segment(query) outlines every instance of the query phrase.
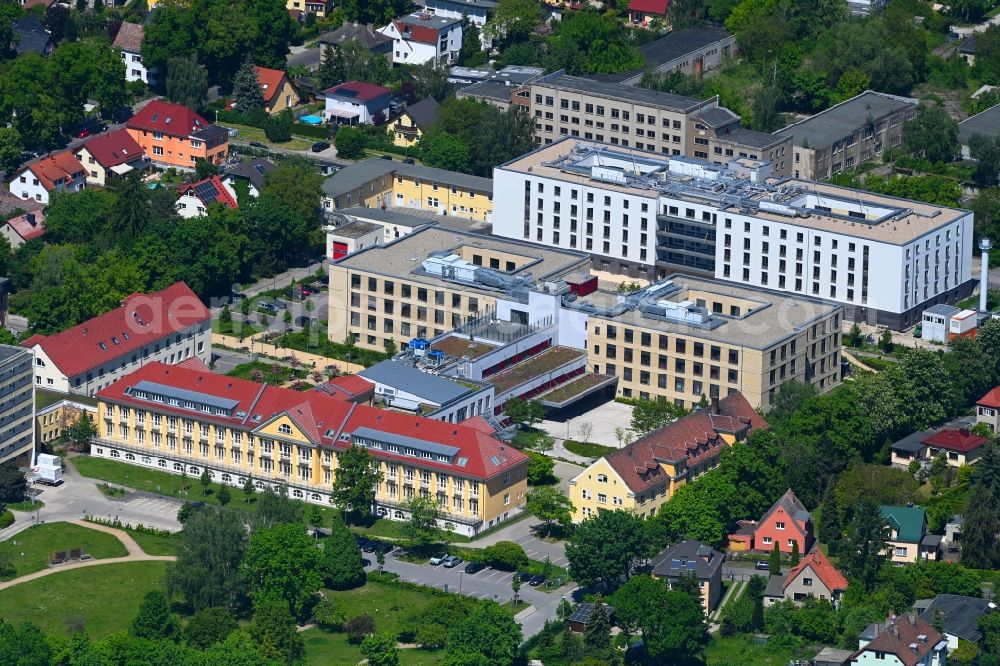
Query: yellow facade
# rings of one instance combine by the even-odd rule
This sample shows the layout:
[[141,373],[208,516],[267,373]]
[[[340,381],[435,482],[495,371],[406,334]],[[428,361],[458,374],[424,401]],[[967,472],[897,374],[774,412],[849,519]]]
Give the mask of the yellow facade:
[[493,210],[492,193],[453,185],[449,185],[417,177],[396,174],[393,180],[391,205],[432,210],[468,219],[491,222]]
[[92,406],[70,400],[62,400],[39,411],[36,415],[37,441],[42,444],[52,443],[61,438],[67,428],[75,424],[84,413],[88,413],[96,425],[98,413],[96,406]]
[[276,115],[287,109],[292,109],[298,102],[298,94],[294,87],[285,75],[282,79],[278,89],[270,100],[265,106],[267,113],[271,115]]
[[[93,454],[179,473],[199,474],[207,467],[215,480],[241,487],[248,476],[257,482],[285,484],[294,498],[317,502],[329,502],[339,455],[333,450],[315,446],[289,416],[283,413],[251,429],[201,421],[196,414],[182,416],[122,405],[103,399],[98,404],[99,439],[92,447]],[[407,461],[382,459],[373,451],[383,477],[376,490],[376,503],[384,517],[401,518],[407,501],[416,495],[437,497],[441,511],[441,520],[468,525],[479,525],[485,530],[518,512],[527,500],[527,466],[523,464],[493,478],[486,480],[460,476],[423,465],[418,457]]]
[[402,147],[413,147],[418,143],[423,134],[422,130],[415,124],[413,120],[405,111],[398,119],[394,126],[394,137],[393,141],[394,145]]

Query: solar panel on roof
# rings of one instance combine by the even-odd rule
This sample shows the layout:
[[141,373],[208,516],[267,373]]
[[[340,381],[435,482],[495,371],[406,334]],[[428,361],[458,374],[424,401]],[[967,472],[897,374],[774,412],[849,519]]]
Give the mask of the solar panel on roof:
[[213,181],[208,180],[198,184],[194,188],[196,196],[203,201],[212,201],[216,200],[219,194],[218,190]]
[[338,95],[350,97],[357,97],[358,91],[351,89],[346,88],[344,89],[339,89],[337,92]]
[[253,168],[261,175],[265,175],[265,170],[262,164],[255,164]]

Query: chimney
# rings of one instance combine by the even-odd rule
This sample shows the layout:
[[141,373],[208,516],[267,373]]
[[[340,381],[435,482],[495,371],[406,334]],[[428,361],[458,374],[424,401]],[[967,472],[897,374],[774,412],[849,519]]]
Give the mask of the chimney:
[[712,413],[717,414],[721,414],[720,401],[716,395],[711,398],[711,409]]
[[981,313],[987,311],[987,296],[989,263],[989,251],[991,248],[991,241],[987,238],[983,238],[980,243],[981,257],[980,299],[979,309]]

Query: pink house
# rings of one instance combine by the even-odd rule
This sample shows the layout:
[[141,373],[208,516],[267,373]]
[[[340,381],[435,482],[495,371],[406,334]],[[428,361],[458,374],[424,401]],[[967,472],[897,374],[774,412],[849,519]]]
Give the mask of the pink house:
[[765,514],[753,528],[753,539],[752,546],[754,550],[769,552],[773,550],[775,542],[782,554],[790,554],[793,550],[793,544],[798,543],[798,551],[801,555],[810,551],[814,540],[812,517],[790,488]]

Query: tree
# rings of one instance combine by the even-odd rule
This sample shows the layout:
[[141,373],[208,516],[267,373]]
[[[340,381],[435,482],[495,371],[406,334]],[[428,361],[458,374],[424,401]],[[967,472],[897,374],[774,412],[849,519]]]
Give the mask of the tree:
[[781,561],[781,556],[778,542],[775,540],[769,559],[769,575],[777,575],[780,573]]
[[511,571],[522,570],[528,566],[529,560],[526,553],[521,545],[515,542],[507,541],[500,541],[483,549],[482,554],[483,562],[490,567],[502,570]]
[[386,357],[391,358],[398,353],[398,348],[395,342],[391,339],[387,339],[385,342],[383,347]]
[[668,402],[662,397],[655,400],[639,400],[633,405],[630,429],[639,437],[643,436],[673,422],[688,412],[684,409]]
[[487,602],[479,605],[470,613],[452,628],[446,643],[444,664],[448,666],[511,666],[515,661],[522,636],[521,629],[510,614],[501,609],[499,605]]
[[338,156],[347,159],[360,159],[363,155],[368,142],[365,130],[361,128],[350,126],[341,126],[338,130],[334,141]]
[[903,146],[909,152],[931,162],[939,163],[952,161],[959,153],[958,130],[957,123],[950,116],[944,108],[938,105],[925,105],[920,107],[916,117],[903,125]]
[[797,540],[794,540],[792,544],[792,551],[790,559],[790,566],[794,567],[798,565],[800,560],[800,556],[798,542]]
[[253,497],[256,491],[253,481],[252,476],[247,476],[242,489],[245,497],[245,501],[249,503]]
[[964,516],[961,545],[961,562],[966,566],[979,569],[991,569],[1000,567],[1000,555],[997,551],[996,538],[1000,530],[1000,512],[997,508],[996,499],[984,483],[975,483]]
[[512,601],[515,607],[519,599],[518,595],[522,585],[521,577],[518,575],[514,575],[511,580],[511,589],[513,594]]
[[818,527],[818,537],[820,541],[826,544],[831,555],[836,555],[841,537],[842,527],[842,519],[836,494],[831,485],[824,494],[820,509],[821,515]]
[[286,206],[292,209],[306,222],[319,222],[320,212],[318,202],[321,198],[323,178],[310,162],[300,159],[285,159],[277,168],[268,174],[264,192],[274,196]]
[[296,630],[296,623],[285,599],[276,595],[267,595],[254,602],[254,613],[250,629],[261,656],[270,659],[278,659],[290,664],[300,661],[304,655],[304,643],[300,633]]
[[296,618],[305,618],[322,583],[320,571],[320,552],[300,524],[282,524],[271,528],[260,529],[253,534],[243,562],[243,568],[250,583],[250,596],[256,603],[262,599],[273,597],[283,600]]
[[20,165],[23,145],[21,134],[14,125],[9,127],[0,127],[0,170],[7,172],[11,171]]
[[769,83],[759,89],[754,97],[751,116],[753,129],[763,132],[772,132],[784,126],[784,120],[780,110],[783,101],[783,97],[780,87],[775,83]]
[[462,21],[463,38],[462,45],[458,58],[460,63],[464,66],[475,66],[483,62],[482,42],[479,30],[475,23],[470,20],[467,14],[463,14]]
[[567,528],[571,522],[573,507],[569,498],[559,489],[555,487],[543,487],[535,489],[527,495],[526,509],[536,517],[543,521],[545,534],[551,534],[556,525]]
[[440,513],[437,502],[429,497],[417,496],[407,501],[407,510],[410,516],[404,527],[404,533],[410,548],[418,551],[426,548],[435,542],[439,535],[437,523]]
[[220,487],[217,498],[221,506],[226,506],[231,500],[231,492],[228,485],[222,484]]
[[176,618],[171,612],[166,599],[162,592],[154,590],[145,595],[137,613],[130,626],[129,631],[130,635],[140,638],[155,639],[176,639],[180,632],[180,625]]
[[423,136],[419,143],[420,159],[428,166],[461,172],[468,172],[470,168],[470,148],[456,137],[444,131],[436,131],[432,129]]
[[[583,443],[589,443],[590,439],[593,435],[593,424],[589,422],[584,422],[579,426],[577,435]],[[632,430],[638,431],[634,426]],[[634,418],[634,409],[633,411],[633,420]]]
[[503,405],[503,410],[506,415],[514,424],[523,425],[529,429],[536,423],[544,418],[545,414],[545,409],[540,402],[533,400],[526,400],[517,397],[507,400]]
[[133,170],[125,175],[116,188],[116,198],[113,212],[112,227],[124,238],[130,240],[139,237],[151,221],[150,191],[144,182],[138,171]]
[[534,451],[529,450],[525,452],[529,458],[527,473],[528,483],[534,486],[550,483],[554,483],[556,479],[554,475],[554,460],[548,456]]
[[878,506],[866,498],[859,504],[849,529],[847,538],[840,553],[841,561],[850,577],[855,578],[868,592],[875,587],[876,580],[887,558],[886,551],[889,532],[889,527],[882,515]]
[[333,518],[331,535],[323,543],[323,553],[320,565],[325,585],[330,588],[340,590],[353,588],[364,584],[365,580],[364,564],[361,551],[356,540],[338,515]]
[[599,12],[589,10],[565,15],[562,20],[554,23],[554,33],[549,37],[547,50],[543,62],[547,69],[565,68],[569,74],[607,74],[641,69],[644,65],[644,59],[629,38],[629,33],[619,28],[615,21],[606,20]]
[[646,539],[642,519],[631,513],[620,510],[602,512],[589,517],[579,524],[566,545],[566,554],[575,580],[585,587],[599,582],[614,585],[621,579],[629,579],[635,560],[642,556],[646,548]]
[[167,98],[171,101],[195,109],[203,107],[207,99],[208,89],[208,79],[207,70],[192,57],[171,57],[166,63],[166,72],[165,86]]
[[72,444],[77,451],[89,452],[90,442],[99,435],[98,430],[92,418],[89,413],[82,411],[77,418],[64,432],[67,441]]
[[531,32],[542,22],[543,14],[540,6],[530,0],[500,0],[493,12],[492,20],[485,25],[483,32],[491,39],[500,41],[507,45],[526,41]]
[[315,607],[313,613],[315,619],[318,625],[327,630],[340,630],[343,626],[346,620],[345,608],[342,602],[338,598],[324,597]]
[[203,495],[207,495],[210,487],[212,483],[212,476],[210,471],[206,467],[200,476],[199,480],[202,487],[203,488],[202,493]]
[[971,157],[977,161],[973,175],[974,182],[982,186],[997,186],[1000,175],[1000,140],[996,137],[987,137],[982,135],[974,134],[969,140],[969,149]]
[[611,598],[618,624],[629,634],[641,633],[654,663],[683,663],[697,656],[708,641],[708,635],[704,612],[700,603],[687,593],[671,590],[666,582],[643,575],[631,578]]
[[361,520],[368,520],[371,516],[377,486],[383,478],[378,463],[365,448],[352,445],[340,455],[333,485],[332,496],[338,506],[356,516]]
[[186,644],[200,650],[204,650],[215,644],[224,642],[239,626],[232,614],[225,609],[216,607],[203,609],[194,613],[183,630],[183,639]]
[[66,25],[70,15],[70,11],[65,5],[59,4],[52,4],[46,10],[45,15],[44,24],[51,34],[52,40],[57,43],[63,41],[65,35]]
[[431,98],[439,102],[449,97],[453,91],[453,86],[448,80],[447,70],[436,66],[430,62],[413,67],[412,74],[414,81],[414,94],[416,98],[421,99]]
[[323,48],[321,60],[317,73],[317,77],[323,90],[335,86],[345,80],[345,67],[341,50],[335,45],[327,43]]
[[195,611],[219,606],[233,612],[243,608],[246,595],[246,580],[241,576],[240,565],[247,547],[248,537],[245,524],[239,515],[234,512],[207,507],[191,516],[184,525],[176,561],[167,571],[166,584],[169,593],[181,595]]
[[366,636],[361,643],[361,651],[370,666],[398,666],[400,662],[395,636],[385,633],[377,633]]
[[265,116],[265,103],[263,93],[253,63],[247,58],[243,63],[233,79],[233,99],[236,110],[249,118],[253,118],[257,122],[263,121]]
[[891,353],[893,346],[892,333],[887,327],[880,336],[879,341],[879,345],[884,353]]
[[287,488],[282,486],[277,493],[269,487],[265,488],[258,499],[252,526],[254,530],[263,529],[286,524],[302,525],[303,519],[303,512],[302,505],[291,501],[288,496]]
[[607,611],[602,595],[598,594],[592,607],[584,629],[584,648],[588,658],[599,660],[601,663],[612,664],[617,662],[617,651],[611,644],[611,627]]
[[0,463],[0,502],[7,504],[20,502],[25,499],[27,491],[27,482],[24,474],[19,468],[13,459]]

